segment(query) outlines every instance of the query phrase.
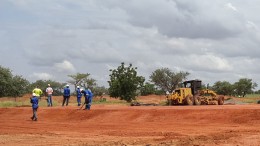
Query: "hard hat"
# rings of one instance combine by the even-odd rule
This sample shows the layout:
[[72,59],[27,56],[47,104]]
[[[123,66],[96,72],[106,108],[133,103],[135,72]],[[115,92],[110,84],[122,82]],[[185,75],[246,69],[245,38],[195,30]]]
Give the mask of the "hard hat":
[[84,91],[82,90],[84,89],[80,89],[80,92]]
[[68,83],[66,86],[67,87],[69,87]]
[[32,96],[36,96],[35,92],[34,94],[33,92]]
[[50,86],[50,84],[47,85]]
[[80,88],[78,85],[77,88]]

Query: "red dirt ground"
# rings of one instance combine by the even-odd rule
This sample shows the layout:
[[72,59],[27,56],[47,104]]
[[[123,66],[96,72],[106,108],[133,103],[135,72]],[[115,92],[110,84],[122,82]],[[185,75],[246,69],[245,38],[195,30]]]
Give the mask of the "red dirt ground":
[[[186,146],[189,145],[198,146],[202,145],[207,146],[222,145],[229,146],[237,145],[255,146],[260,145],[260,105],[255,104],[245,105],[224,105],[220,106],[216,105],[202,106],[138,106],[116,105],[93,105],[91,111],[79,110],[75,103],[67,107],[55,106],[57,107],[40,107],[38,111],[38,121],[31,121],[32,110],[31,107],[22,107],[0,108],[0,145],[20,146],[35,145],[69,145],[73,146],[96,145],[168,145]],[[161,96],[149,96],[142,99],[142,101],[148,101],[159,102],[165,99]]]

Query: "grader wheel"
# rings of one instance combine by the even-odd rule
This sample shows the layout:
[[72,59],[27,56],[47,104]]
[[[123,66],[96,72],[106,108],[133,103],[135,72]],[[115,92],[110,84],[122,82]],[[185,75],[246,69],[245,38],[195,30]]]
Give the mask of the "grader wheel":
[[224,97],[225,96],[221,95],[219,96],[218,97],[218,105],[223,105],[224,103]]
[[186,96],[185,100],[185,104],[188,105],[193,105],[194,103],[194,101],[193,96],[189,95],[187,96]]
[[197,105],[201,105],[201,100],[200,96],[196,96],[198,95],[194,96],[194,104]]

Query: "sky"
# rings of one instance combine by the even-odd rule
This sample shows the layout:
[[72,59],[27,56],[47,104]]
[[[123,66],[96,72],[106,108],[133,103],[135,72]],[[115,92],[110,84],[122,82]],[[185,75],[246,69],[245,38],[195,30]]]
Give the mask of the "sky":
[[91,78],[95,79],[99,86],[108,87],[110,69],[116,69],[123,61],[127,67],[130,63],[137,68],[138,75],[145,77],[146,81],[150,81],[149,77],[155,69],[168,68],[174,72],[184,71],[190,73],[187,79],[200,79],[205,84],[213,85],[216,81],[226,81],[233,83],[242,78],[247,78],[251,79],[260,86],[260,17],[260,0],[254,0],[179,0],[65,0],[0,0],[0,65],[10,69],[14,75],[20,75],[31,82],[38,80],[52,80],[64,83],[71,79],[67,75],[79,73],[89,73]]

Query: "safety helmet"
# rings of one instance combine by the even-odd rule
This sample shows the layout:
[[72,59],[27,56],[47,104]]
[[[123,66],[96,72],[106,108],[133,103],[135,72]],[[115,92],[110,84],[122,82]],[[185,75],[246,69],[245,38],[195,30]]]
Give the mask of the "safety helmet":
[[80,88],[78,85],[77,88]]
[[33,92],[32,96],[36,96],[35,92],[34,94]]
[[66,86],[67,87],[69,87],[68,83]]

